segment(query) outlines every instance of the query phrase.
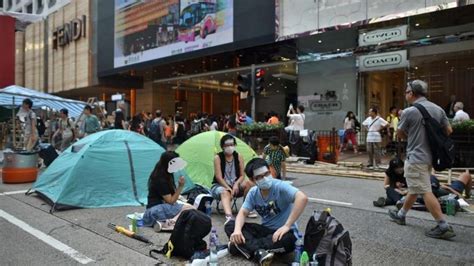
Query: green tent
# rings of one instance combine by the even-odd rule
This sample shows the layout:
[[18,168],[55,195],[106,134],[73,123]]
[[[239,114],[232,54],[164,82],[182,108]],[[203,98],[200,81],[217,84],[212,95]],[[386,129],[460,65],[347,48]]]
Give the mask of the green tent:
[[[227,133],[218,131],[210,131],[201,133],[189,139],[181,145],[180,145],[176,151],[188,164],[185,170],[186,173],[193,182],[207,188],[211,187],[214,174],[214,158],[216,154],[222,151],[220,144],[220,139]],[[253,150],[245,143],[236,137],[237,141],[236,151],[244,157],[245,163],[257,156],[254,150]]]
[[31,189],[53,206],[51,210],[56,210],[72,208],[88,208],[126,206],[137,206],[146,204],[148,191],[147,183],[149,176],[164,150],[158,144],[146,137],[129,131],[121,130],[109,130],[93,134],[75,143],[59,156],[40,176]]

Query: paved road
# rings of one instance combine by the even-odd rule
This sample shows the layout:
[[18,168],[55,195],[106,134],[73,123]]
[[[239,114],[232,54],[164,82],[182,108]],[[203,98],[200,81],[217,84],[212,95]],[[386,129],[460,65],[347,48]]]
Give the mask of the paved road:
[[[353,240],[354,265],[390,264],[451,265],[474,265],[474,216],[463,213],[447,218],[458,235],[453,241],[444,241],[425,238],[423,231],[435,225],[428,213],[414,211],[409,213],[408,225],[403,227],[390,222],[386,214],[387,209],[372,207],[372,201],[383,193],[381,181],[376,181],[348,178],[292,174],[294,183],[312,199],[299,223],[300,228],[304,229],[306,222],[314,209],[331,208],[333,215],[341,221],[345,227],[349,229]],[[151,247],[118,234],[107,228],[109,222],[124,225],[129,223],[124,215],[142,210],[136,207],[72,210],[50,214],[48,205],[35,196],[20,194],[0,195],[0,257],[3,265],[79,265],[83,263],[103,265],[152,265],[157,262],[146,255]],[[156,234],[150,229],[143,232],[156,243],[161,246],[170,236],[165,233]],[[227,239],[222,231],[223,217],[214,213],[212,222],[217,226],[221,241]],[[8,191],[16,191],[27,189],[30,185],[10,185],[0,184],[0,193]],[[226,257],[223,261],[227,265],[249,265],[252,264],[236,257]],[[185,262],[177,259],[169,260],[162,258],[164,262],[172,264]],[[40,240],[34,235],[38,235],[49,240]]]

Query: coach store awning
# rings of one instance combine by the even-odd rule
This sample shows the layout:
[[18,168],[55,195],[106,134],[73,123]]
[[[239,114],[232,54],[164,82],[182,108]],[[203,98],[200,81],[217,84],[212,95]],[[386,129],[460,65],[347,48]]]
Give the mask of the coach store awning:
[[70,117],[79,117],[81,114],[86,104],[85,102],[74,100],[64,98],[41,92],[19,86],[13,85],[0,90],[0,106],[8,108],[14,108],[20,106],[25,98],[30,98],[33,102],[33,109],[47,107],[52,109],[59,110],[64,108],[68,110]]

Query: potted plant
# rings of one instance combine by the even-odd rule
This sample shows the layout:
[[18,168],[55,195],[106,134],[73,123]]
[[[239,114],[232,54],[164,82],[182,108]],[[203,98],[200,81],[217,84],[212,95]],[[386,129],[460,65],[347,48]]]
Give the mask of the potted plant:
[[456,154],[455,167],[474,167],[474,120],[467,120],[462,122],[455,122],[452,124],[453,132],[451,136],[455,144],[455,150]]

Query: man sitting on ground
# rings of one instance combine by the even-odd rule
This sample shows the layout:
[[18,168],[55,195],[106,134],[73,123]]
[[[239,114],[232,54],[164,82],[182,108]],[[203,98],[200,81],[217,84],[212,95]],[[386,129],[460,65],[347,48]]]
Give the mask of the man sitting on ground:
[[[262,158],[254,158],[248,162],[245,172],[248,177],[258,185],[250,190],[240,210],[235,221],[230,219],[225,225],[225,232],[230,237],[229,248],[229,252],[234,255],[242,255],[248,259],[253,258],[258,261],[260,265],[270,265],[274,252],[285,253],[290,252],[294,250],[296,238],[294,233],[295,223],[304,210],[308,200],[307,196],[296,188],[285,182],[277,179],[272,178],[268,165]],[[262,218],[262,225],[254,223],[245,223],[245,218],[254,208]]]
[[471,194],[472,185],[473,185],[472,181],[472,177],[467,169],[466,172],[462,173],[457,179],[452,181],[451,184],[447,184],[439,185],[438,179],[433,175],[431,180],[432,184],[432,187],[434,187],[433,183],[437,183],[439,188],[433,191],[436,197],[439,197],[451,194],[456,194],[459,198],[463,198],[462,193],[465,192],[465,198],[470,198]]

